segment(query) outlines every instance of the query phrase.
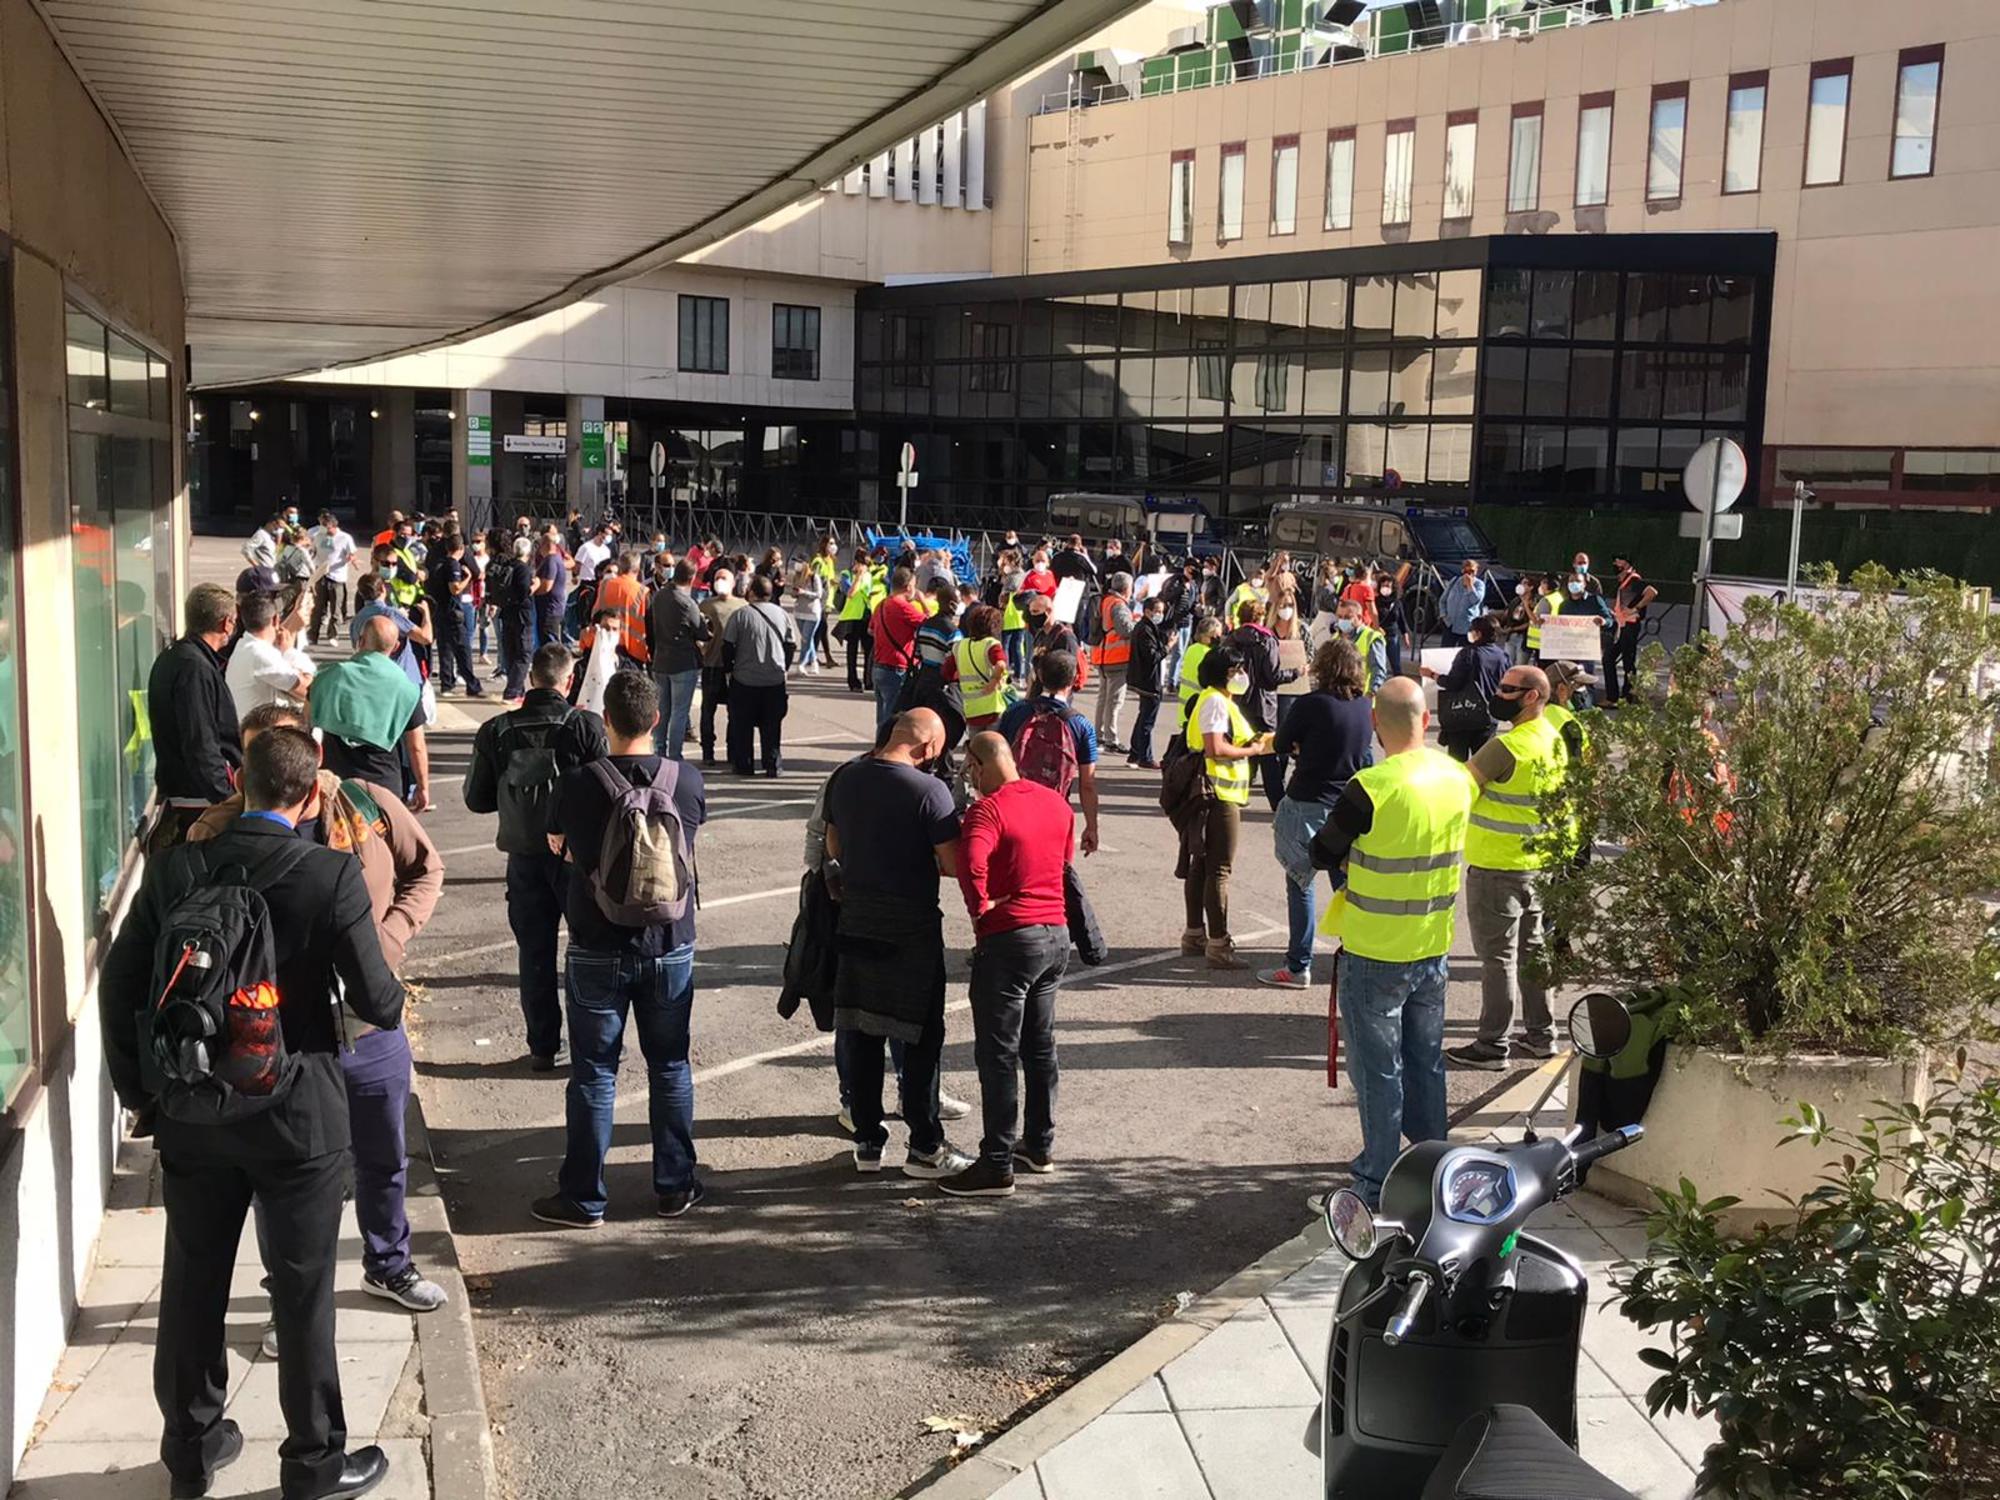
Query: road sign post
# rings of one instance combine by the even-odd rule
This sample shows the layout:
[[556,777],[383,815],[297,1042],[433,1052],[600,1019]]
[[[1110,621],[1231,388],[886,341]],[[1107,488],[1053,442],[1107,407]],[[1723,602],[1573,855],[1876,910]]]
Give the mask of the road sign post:
[[660,516],[660,493],[665,472],[667,456],[664,444],[656,439],[651,446],[649,457],[650,479],[652,500],[651,505],[651,530],[657,531],[661,529]]
[[1740,446],[1729,438],[1712,438],[1700,445],[1683,470],[1684,492],[1690,504],[1703,515],[1695,576],[1696,597],[1692,617],[1691,635],[1705,629],[1713,549],[1719,517],[1742,495],[1748,477],[1747,460]]
[[899,511],[899,530],[907,533],[908,527],[907,511],[910,492],[917,484],[919,477],[915,468],[916,460],[916,451],[913,443],[905,442],[901,448],[899,470],[896,482],[900,494]]
[[1802,539],[1802,524],[1806,504],[1814,496],[1803,480],[1795,482],[1786,590],[1786,598],[1788,602],[1795,600],[1800,566]]

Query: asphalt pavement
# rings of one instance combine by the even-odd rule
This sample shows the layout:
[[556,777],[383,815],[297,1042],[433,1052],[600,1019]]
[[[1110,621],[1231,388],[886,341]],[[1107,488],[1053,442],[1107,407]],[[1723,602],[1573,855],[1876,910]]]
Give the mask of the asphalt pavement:
[[[824,676],[796,683],[781,779],[709,774],[710,821],[696,843],[702,885],[693,1034],[698,1146],[708,1199],[680,1220],[653,1216],[643,1076],[628,1038],[603,1228],[563,1232],[530,1219],[528,1201],[550,1189],[563,1146],[564,1078],[527,1070],[493,820],[466,812],[458,791],[476,722],[495,706],[452,699],[431,746],[436,807],[425,822],[448,861],[446,895],[406,966],[421,988],[411,1014],[421,1095],[469,1286],[503,1488],[523,1500],[581,1495],[850,1497],[893,1495],[937,1463],[955,1440],[928,1420],[992,1432],[1155,1327],[1185,1293],[1202,1294],[1301,1229],[1306,1196],[1336,1179],[1359,1143],[1351,1091],[1326,1087],[1326,961],[1311,992],[1276,991],[1178,956],[1182,910],[1171,830],[1156,806],[1157,777],[1113,759],[1103,769],[1103,847],[1082,869],[1113,953],[1101,970],[1072,969],[1058,1005],[1061,1078],[1055,1175],[1023,1178],[1013,1199],[963,1202],[894,1172],[858,1177],[837,1122],[830,1039],[775,1012],[779,966],[796,904],[804,815],[824,775],[866,743],[873,705]],[[1233,927],[1254,963],[1280,962],[1284,892],[1261,805],[1248,819],[1233,888]],[[945,1083],[952,1092],[977,1100],[965,982],[971,931],[955,889],[945,888],[951,966]],[[1454,958],[1449,1036],[1467,1036],[1477,1005],[1472,959]],[[1496,1093],[1507,1075],[1453,1074],[1455,1112]],[[977,1148],[977,1116],[950,1128],[958,1145]],[[893,1125],[888,1160],[899,1163],[905,1139]]]

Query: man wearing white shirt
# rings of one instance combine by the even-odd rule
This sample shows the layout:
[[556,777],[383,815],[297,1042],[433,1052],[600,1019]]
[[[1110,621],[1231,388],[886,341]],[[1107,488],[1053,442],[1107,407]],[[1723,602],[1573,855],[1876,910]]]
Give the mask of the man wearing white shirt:
[[609,542],[610,530],[608,522],[599,522],[589,537],[578,549],[575,555],[578,579],[582,585],[595,585],[598,567],[614,555]]
[[238,616],[242,634],[232,651],[225,676],[239,721],[255,707],[276,701],[303,708],[313,675],[313,663],[278,626],[279,604],[275,595],[256,593],[239,604]]
[[349,611],[348,583],[350,562],[357,549],[354,537],[340,526],[338,519],[331,511],[322,511],[319,523],[308,536],[319,577],[315,585],[315,603],[308,637],[314,646],[332,636],[339,622]]

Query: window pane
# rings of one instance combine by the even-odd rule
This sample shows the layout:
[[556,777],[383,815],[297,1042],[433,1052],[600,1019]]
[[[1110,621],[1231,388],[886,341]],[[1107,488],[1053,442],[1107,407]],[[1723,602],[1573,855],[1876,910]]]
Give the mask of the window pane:
[[1219,220],[1219,237],[1223,240],[1239,239],[1242,234],[1245,164],[1245,155],[1242,146],[1224,149],[1221,160]]
[[1962,493],[1990,491],[1999,455],[1989,451],[1958,452],[1910,450],[1904,455],[1903,474],[1904,487],[1913,490]]
[[1472,217],[1474,198],[1474,172],[1477,132],[1476,122],[1449,124],[1446,136],[1445,173],[1443,216],[1448,219],[1463,219]]
[[1709,421],[1740,422],[1747,420],[1749,361],[1746,355],[1719,355],[1712,360],[1709,376],[1706,416]]
[[1574,315],[1574,337],[1579,340],[1608,342],[1616,338],[1619,288],[1619,277],[1617,272],[1578,272],[1575,276]]
[[1883,450],[1800,449],[1780,449],[1777,466],[1778,484],[1787,491],[1796,482],[1801,480],[1816,488],[1870,489],[1887,490],[1891,484],[1893,453]]
[[1616,356],[1612,351],[1579,349],[1572,352],[1568,412],[1572,418],[1606,418],[1610,416]]
[[1354,336],[1361,340],[1380,340],[1389,337],[1392,327],[1395,289],[1393,280],[1388,276],[1358,278],[1354,284],[1353,320]]
[[1534,291],[1530,336],[1536,339],[1564,339],[1569,338],[1574,288],[1574,273],[1569,271],[1537,271],[1534,276]]
[[1476,270],[1458,270],[1439,273],[1436,312],[1436,336],[1441,339],[1472,339],[1478,336],[1478,313],[1481,273]]
[[1392,426],[1388,429],[1387,470],[1393,472],[1398,482],[1404,484],[1426,484],[1429,478],[1427,450],[1430,429],[1423,424],[1405,426]]
[[1624,339],[1629,343],[1659,343],[1666,337],[1668,309],[1672,296],[1671,278],[1663,274],[1635,274],[1627,278]]
[[1526,414],[1530,416],[1564,416],[1567,411],[1567,382],[1570,352],[1564,348],[1536,348],[1530,351],[1526,392]]
[[1331,139],[1328,144],[1325,228],[1332,230],[1351,229],[1354,167],[1355,139],[1350,135]]
[[1414,167],[1414,131],[1409,128],[1389,131],[1385,140],[1385,177],[1383,223],[1391,225],[1406,224],[1411,220]]
[[1302,409],[1306,416],[1338,415],[1343,412],[1345,399],[1346,359],[1343,354],[1331,352],[1312,352],[1305,356]]
[[1607,203],[1612,114],[1610,105],[1582,108],[1579,118],[1576,206],[1601,206]]
[[1194,165],[1192,158],[1172,161],[1170,173],[1169,234],[1170,243],[1183,244],[1191,243],[1192,235],[1193,189]]
[[1899,72],[1891,176],[1898,177],[1928,175],[1933,169],[1937,103],[1942,63],[1930,61],[1902,66]]
[[1490,346],[1486,352],[1484,363],[1485,413],[1490,416],[1512,416],[1521,414],[1526,399],[1527,349],[1516,346]]
[[[32,1065],[33,1042],[26,962],[27,898],[19,842],[25,833],[21,813],[20,776],[22,749],[15,651],[11,649],[0,655],[0,829],[15,847],[12,857],[0,862],[0,1107],[4,1107]],[[0,625],[10,642],[19,642],[18,615],[13,583],[16,541],[11,416],[11,288],[4,259],[0,259]]]
[[1572,494],[1601,494],[1610,492],[1610,436],[1605,428],[1573,427],[1567,433],[1563,491]]
[[117,414],[145,418],[150,416],[150,401],[147,354],[140,346],[112,331],[108,338],[108,365],[110,392],[110,409]]
[[1348,406],[1350,413],[1360,416],[1381,417],[1388,409],[1393,354],[1387,349],[1358,350],[1353,357],[1349,377]]
[[1435,333],[1437,290],[1437,279],[1434,273],[1397,276],[1394,330],[1396,338],[1431,339]]
[[1523,270],[1499,269],[1491,272],[1487,280],[1487,306],[1486,331],[1489,337],[1525,337],[1528,329],[1529,305],[1532,280],[1530,272]]
[[1653,101],[1648,164],[1648,198],[1655,201],[1679,199],[1681,192],[1687,106],[1687,98],[1683,96],[1660,98]]
[[1292,234],[1296,230],[1299,147],[1294,143],[1276,148],[1273,163],[1271,233],[1284,235]]
[[108,365],[105,349],[106,330],[95,318],[72,307],[67,310],[67,391],[69,404],[103,410],[109,408]]
[[1708,341],[1711,298],[1711,278],[1700,276],[1675,276],[1671,278],[1668,335],[1669,342],[1683,344],[1702,344]]
[[1429,415],[1433,356],[1430,350],[1399,347],[1393,351],[1390,379],[1389,405],[1385,415],[1419,417]]
[[1627,352],[1623,357],[1623,376],[1619,395],[1621,416],[1624,420],[1657,421],[1661,414],[1666,376],[1664,365],[1667,356],[1657,351]]
[[1446,484],[1469,484],[1471,476],[1472,430],[1471,424],[1435,424],[1430,429],[1428,482],[1433,485]]
[[1810,85],[1805,177],[1805,185],[1826,185],[1840,182],[1842,177],[1850,75],[1843,72],[1814,78]]
[[1654,494],[1659,488],[1659,429],[1651,427],[1625,427],[1619,428],[1616,457],[1618,475],[1617,488],[1622,494]]
[[1432,390],[1432,412],[1434,416],[1470,416],[1474,414],[1479,350],[1474,346],[1448,346],[1435,349]]
[[1766,89],[1762,84],[1731,89],[1729,96],[1725,146],[1723,190],[1728,193],[1755,192],[1760,186]]
[[1746,276],[1712,278],[1712,319],[1709,336],[1712,343],[1729,346],[1747,345],[1751,339],[1754,311],[1755,281]]
[[1539,208],[1539,189],[1543,119],[1540,114],[1515,117],[1512,123],[1507,209],[1511,213],[1530,212]]

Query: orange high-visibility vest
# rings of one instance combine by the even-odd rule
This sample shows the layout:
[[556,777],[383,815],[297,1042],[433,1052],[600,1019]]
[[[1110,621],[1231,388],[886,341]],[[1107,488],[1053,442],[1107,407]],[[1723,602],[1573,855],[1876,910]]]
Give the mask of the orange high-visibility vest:
[[649,591],[638,579],[621,574],[600,583],[592,613],[607,609],[616,609],[620,616],[621,647],[626,654],[641,664],[649,662],[649,649],[646,639],[646,632]]
[[1101,643],[1092,651],[1093,658],[1100,667],[1123,665],[1129,661],[1130,649],[1130,637],[1115,633],[1111,625],[1113,608],[1119,603],[1126,602],[1115,596],[1106,596],[1100,603]]

